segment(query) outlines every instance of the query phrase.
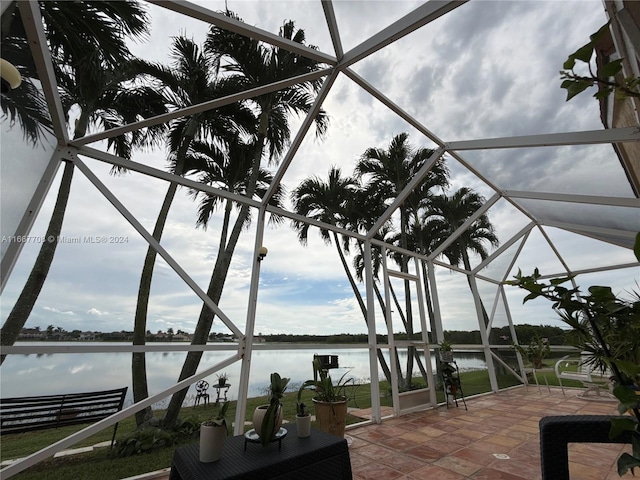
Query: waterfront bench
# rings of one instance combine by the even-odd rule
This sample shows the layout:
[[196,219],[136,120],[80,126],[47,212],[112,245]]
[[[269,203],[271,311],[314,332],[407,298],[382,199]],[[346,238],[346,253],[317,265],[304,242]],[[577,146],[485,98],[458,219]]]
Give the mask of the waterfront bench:
[[[0,435],[34,431],[88,423],[93,423],[106,418],[118,412],[122,409],[128,387],[104,391],[40,396],[5,398],[0,399]],[[115,423],[111,444],[114,444],[118,424]]]

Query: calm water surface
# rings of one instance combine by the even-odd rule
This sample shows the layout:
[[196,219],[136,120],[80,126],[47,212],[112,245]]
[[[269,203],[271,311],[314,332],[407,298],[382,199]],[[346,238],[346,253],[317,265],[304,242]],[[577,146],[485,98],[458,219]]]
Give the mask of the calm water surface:
[[[127,404],[131,403],[131,353],[93,353],[89,354],[49,354],[9,355],[0,369],[0,389],[2,397],[45,395],[110,389],[129,386]],[[249,397],[264,395],[269,382],[270,373],[277,372],[283,376],[291,378],[291,390],[295,389],[304,381],[312,377],[312,354],[339,355],[340,368],[331,372],[334,380],[347,371],[347,377],[354,377],[357,381],[369,382],[370,376],[368,351],[364,349],[328,350],[307,350],[254,351],[250,376]],[[153,353],[146,354],[149,391],[152,396],[171,386],[176,382],[186,354],[182,352]],[[456,353],[456,359],[461,370],[485,369],[486,365],[481,352]],[[230,389],[228,395],[229,400],[237,398],[237,386],[240,375],[240,362],[223,369],[229,376]],[[199,372],[229,357],[233,352],[204,352]],[[98,342],[84,343],[74,342],[70,345],[105,345]],[[216,383],[216,375],[212,374],[205,379],[211,384]],[[32,343],[20,342],[19,345],[43,345],[43,342]],[[195,393],[193,385],[189,391],[188,402]],[[407,356],[399,352],[403,365]],[[381,370],[378,378],[385,379]],[[419,374],[416,368],[414,375]]]

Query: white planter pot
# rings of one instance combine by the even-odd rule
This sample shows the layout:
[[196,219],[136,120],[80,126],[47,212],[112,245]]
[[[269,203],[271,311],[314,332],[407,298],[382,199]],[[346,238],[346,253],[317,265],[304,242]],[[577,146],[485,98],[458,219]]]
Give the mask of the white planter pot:
[[311,414],[304,416],[296,416],[296,421],[297,433],[299,438],[305,438],[310,436],[311,426]]
[[[254,412],[252,419],[253,426],[259,437],[260,435],[263,420],[267,409],[270,406],[266,404],[258,406]],[[281,405],[278,409],[278,413],[276,419],[273,435],[278,432],[282,424],[283,420],[283,413]]]
[[227,429],[223,426],[213,426],[201,425],[200,430],[199,460],[206,463],[218,461],[222,456],[224,444],[227,434]]

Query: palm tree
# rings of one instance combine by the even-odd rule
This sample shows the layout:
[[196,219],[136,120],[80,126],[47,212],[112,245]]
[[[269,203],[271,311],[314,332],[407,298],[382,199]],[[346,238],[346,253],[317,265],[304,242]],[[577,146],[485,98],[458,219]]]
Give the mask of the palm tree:
[[[72,106],[79,106],[80,114],[75,123],[73,139],[81,138],[94,125],[104,129],[138,120],[145,116],[152,116],[166,111],[162,97],[153,89],[141,85],[128,86],[137,73],[132,69],[124,38],[125,34],[139,36],[145,32],[146,18],[144,13],[135,2],[115,2],[123,4],[115,7],[104,2],[90,2],[86,5],[76,2],[43,2],[43,14],[62,101],[67,117]],[[2,345],[12,345],[26,322],[41,291],[54,257],[69,197],[74,169],[74,162],[66,161],[54,209],[45,236],[55,240],[43,242],[31,272],[0,333]],[[144,133],[134,133],[111,139],[107,146],[117,154],[126,158],[130,156],[132,147],[157,141],[157,130],[151,128]],[[81,48],[72,43],[82,37]],[[64,13],[69,15],[69,25],[65,24]],[[73,28],[84,28],[83,33]]]
[[[250,186],[249,182],[253,170],[256,144],[248,144],[238,140],[229,144],[228,152],[224,153],[214,146],[201,142],[194,142],[186,160],[187,165],[199,166],[200,174],[197,181],[240,195],[246,196]],[[194,199],[200,198],[196,225],[206,229],[213,214],[219,209],[223,209],[223,219],[218,242],[218,254],[206,294],[218,304],[222,292],[231,260],[241,231],[247,228],[251,222],[250,212],[243,214],[243,207],[229,199],[224,200],[220,197],[211,193],[192,192]],[[194,332],[192,344],[204,344],[208,338],[215,315],[204,305]],[[253,186],[254,198],[262,200],[274,178],[270,173],[261,168],[258,174],[257,184]],[[164,419],[165,426],[173,425],[184,399],[179,392],[172,397]],[[181,379],[190,376],[188,368],[197,368],[204,352],[189,352],[181,373]],[[281,185],[269,199],[269,204],[281,208],[284,189]],[[278,223],[282,221],[282,216],[270,215],[270,223]],[[237,213],[232,223],[235,208]],[[182,391],[186,395],[186,390]]]
[[[485,198],[470,188],[462,187],[449,196],[444,194],[433,198],[430,210],[426,211],[423,218],[424,228],[431,230],[433,239],[438,237],[443,240],[449,237],[486,202]],[[467,272],[471,271],[469,252],[473,252],[483,260],[487,258],[489,253],[485,244],[495,248],[500,244],[494,228],[487,215],[483,214],[476,219],[454,242],[445,249],[443,253],[448,259],[451,265],[458,265],[462,264]],[[487,328],[489,319],[481,300],[483,320]],[[437,245],[441,241],[437,241],[432,244]],[[470,284],[470,279],[468,275],[467,279]]]
[[[384,202],[389,202],[396,198],[404,189],[412,178],[417,174],[434,152],[425,148],[414,148],[408,142],[408,133],[402,133],[393,137],[390,143],[388,149],[372,148],[367,149],[361,157],[356,167],[356,173],[361,177],[367,175],[370,181],[367,190],[375,190]],[[408,249],[408,234],[410,226],[423,202],[428,196],[431,189],[436,188],[444,188],[448,183],[448,172],[443,160],[438,160],[433,167],[421,181],[416,188],[399,207],[400,215],[399,231],[401,248]],[[404,280],[405,293],[406,331],[409,340],[413,335],[413,321],[409,280]],[[410,346],[408,350],[407,361],[407,375],[404,386],[408,388],[411,384],[411,377],[415,348]],[[403,255],[398,258],[401,272],[408,273],[408,258]]]
[[[204,47],[225,57],[224,69],[229,73],[229,81],[235,82],[247,89],[314,71],[319,68],[316,62],[278,47],[263,44],[255,40],[212,26]],[[288,115],[292,113],[305,114],[311,110],[315,96],[321,85],[319,81],[309,81],[251,99],[257,115],[257,132],[252,146],[254,150],[250,173],[246,186],[245,196],[252,198],[256,195],[261,171],[260,165],[265,149],[268,148],[270,161],[276,161],[289,143],[290,135]],[[219,302],[234,250],[240,235],[250,215],[249,205],[242,205],[229,235],[226,248],[219,251],[207,293],[213,302]],[[192,344],[205,345],[215,314],[203,303]],[[186,388],[172,396],[164,421],[169,426],[174,424],[187,392]],[[189,352],[180,374],[179,381],[195,374],[201,358],[202,352]],[[293,22],[287,21],[280,30],[279,35],[290,40],[303,44],[305,40],[304,30],[296,30]],[[323,110],[315,118],[317,135],[323,135],[329,121]],[[227,15],[240,19],[228,10]]]
[[[348,228],[349,220],[363,215],[361,203],[352,201],[354,197],[360,197],[361,189],[358,180],[353,177],[342,177],[340,168],[332,167],[329,171],[327,183],[316,177],[304,180],[292,193],[293,208],[296,213],[328,224]],[[343,237],[342,245],[336,232],[320,228],[319,232],[325,243],[330,244],[332,239],[338,253],[342,265],[360,308],[366,324],[368,323],[367,310],[360,291],[348,265],[345,254],[349,252],[349,237]],[[291,225],[298,233],[298,239],[303,245],[307,245],[309,225],[308,223],[294,220]],[[389,383],[391,379],[390,371],[382,352],[378,348],[377,353],[379,361]]]
[[[171,66],[138,62],[138,68],[146,73],[152,81],[157,82],[168,98],[169,105],[174,108],[183,108],[223,96],[238,90],[233,80],[219,77],[219,56],[208,50],[200,48],[193,40],[181,36],[174,38],[170,54]],[[233,104],[216,109],[177,119],[171,122],[167,143],[170,153],[171,170],[176,176],[197,172],[197,165],[186,163],[187,154],[194,141],[209,138],[216,142],[219,147],[223,147],[239,132],[245,133],[253,128],[255,117],[243,104]],[[149,245],[145,258],[140,278],[134,323],[133,345],[144,345],[146,341],[148,307],[154,267],[157,254],[156,250]],[[148,388],[146,376],[146,358],[144,352],[134,352],[132,356],[132,378],[134,402],[138,402],[148,397]],[[153,232],[154,239],[160,243],[169,211],[177,191],[177,184],[172,182],[169,186],[155,224]],[[136,414],[137,425],[141,424],[150,419],[152,413],[149,407]]]

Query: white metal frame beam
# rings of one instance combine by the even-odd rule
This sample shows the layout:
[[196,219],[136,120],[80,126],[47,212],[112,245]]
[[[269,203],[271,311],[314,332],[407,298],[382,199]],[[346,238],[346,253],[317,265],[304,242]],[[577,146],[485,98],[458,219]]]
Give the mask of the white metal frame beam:
[[[37,186],[31,199],[16,229],[15,234],[16,237],[22,237],[28,235],[39,213],[61,163],[63,157],[61,148],[57,148],[53,153]],[[2,292],[24,245],[24,242],[11,241],[0,263],[0,293]]]
[[555,133],[473,140],[446,142],[445,147],[448,151],[495,149],[518,148],[598,144],[632,142],[640,142],[640,128],[636,127],[621,128],[563,133]]
[[59,145],[66,145],[69,139],[64,112],[58,90],[52,61],[43,27],[39,4],[37,1],[17,1],[20,13],[30,46],[30,50],[47,103],[54,132]]
[[174,119],[207,111],[237,102],[243,100],[286,88],[298,83],[315,80],[330,73],[332,69],[321,69],[313,72],[286,79],[266,85],[257,87],[237,93],[188,107],[164,114],[152,117],[91,135],[85,136],[74,140],[68,143],[78,147],[109,138],[115,137],[131,131],[164,123]]
[[149,2],[186,16],[206,22],[235,33],[279,47],[321,63],[336,64],[337,60],[335,57],[320,51],[287,39],[262,29],[252,26],[229,17],[223,14],[217,13],[199,5],[190,2],[179,0],[146,0]]
[[575,203],[612,206],[625,207],[640,208],[640,198],[628,197],[597,196],[593,195],[580,195],[557,193],[550,193],[526,191],[504,190],[502,195],[514,199],[526,199],[541,200],[559,202]]
[[268,203],[271,198],[276,192],[299,147],[316,118],[326,97],[338,74],[338,72],[334,70],[326,79],[316,97],[311,109],[307,114],[304,120],[279,167],[275,174],[269,187],[263,198],[263,203]]
[[373,238],[381,227],[386,223],[395,211],[413,191],[416,186],[421,182],[435,164],[440,158],[444,152],[443,148],[434,151],[431,156],[397,196],[391,204],[366,234],[368,238]]
[[427,257],[430,259],[434,259],[443,253],[446,248],[450,245],[476,221],[480,217],[487,212],[487,210],[497,202],[500,198],[500,194],[495,194],[492,198],[487,201],[443,242]]
[[142,225],[117,198],[80,159],[76,156],[74,160],[75,165],[85,176],[105,197],[167,263],[193,291],[240,340],[245,336],[224,313],[173,258],[147,230]]
[[431,0],[422,5],[379,32],[346,53],[338,65],[339,68],[344,68],[361,60],[371,54],[409,34],[419,28],[439,18],[454,9],[465,3],[468,0],[455,0],[451,1]]
[[322,0],[322,6],[334,49],[338,62],[342,59],[344,55],[341,39],[333,6],[332,0]]

